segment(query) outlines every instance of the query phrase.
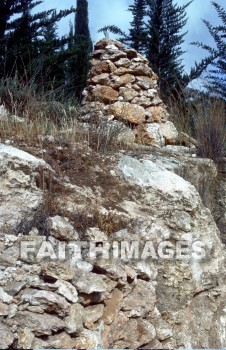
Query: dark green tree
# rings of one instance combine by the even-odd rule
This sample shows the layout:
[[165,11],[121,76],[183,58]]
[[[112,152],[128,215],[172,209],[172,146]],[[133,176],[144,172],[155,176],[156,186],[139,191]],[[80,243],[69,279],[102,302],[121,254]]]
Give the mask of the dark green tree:
[[[88,4],[87,0],[77,0],[77,4],[75,18],[75,26],[73,36],[75,37],[71,40],[69,50],[70,48],[70,57],[68,61],[68,73],[69,85],[74,91],[76,98],[80,101],[82,96],[82,92],[86,84],[89,67],[89,56],[92,50],[92,43],[89,30],[88,11]],[[70,31],[70,36],[72,39],[72,28]]]
[[217,3],[213,1],[212,4],[217,12],[219,18],[222,22],[222,24],[218,26],[211,25],[209,21],[203,20],[203,21],[208,29],[210,34],[214,40],[215,44],[215,48],[210,46],[202,43],[196,42],[192,44],[202,48],[207,51],[212,59],[212,69],[210,69],[207,75],[207,87],[209,91],[221,97],[226,101],[226,10]]
[[187,22],[186,9],[192,1],[182,6],[174,3],[173,0],[147,0],[147,18],[148,16],[147,26],[146,55],[152,68],[157,74],[159,78],[159,85],[161,94],[166,96],[174,90],[179,88],[181,82],[183,77],[183,73],[182,56],[184,52],[181,47],[184,41],[185,32],[182,31]]
[[145,23],[146,5],[146,0],[134,0],[134,4],[129,6],[129,11],[133,12],[132,13],[133,19],[130,23],[131,26],[129,30],[129,33],[123,41],[124,42],[136,50],[141,53],[143,52],[146,45],[146,39],[147,35]]
[[[57,52],[62,45],[61,41],[56,34],[56,23],[62,18],[75,11],[72,9],[61,11],[57,13],[54,9],[33,14],[32,11],[35,7],[44,1],[20,0],[20,16],[10,23],[11,30],[7,33],[5,35],[7,45],[6,52],[6,74],[11,76],[16,73],[20,76],[29,79],[40,74],[43,70],[47,71],[52,69],[50,66],[52,61],[57,57],[52,54]],[[52,55],[54,56],[52,60],[45,60],[44,57]],[[42,61],[45,62],[45,66],[40,65]],[[46,65],[47,61],[50,62],[48,66]]]
[[2,78],[4,74],[5,63],[6,55],[6,35],[7,31],[11,29],[11,19],[14,15],[18,14],[21,10],[20,1],[18,0],[1,0],[0,3],[0,78]]

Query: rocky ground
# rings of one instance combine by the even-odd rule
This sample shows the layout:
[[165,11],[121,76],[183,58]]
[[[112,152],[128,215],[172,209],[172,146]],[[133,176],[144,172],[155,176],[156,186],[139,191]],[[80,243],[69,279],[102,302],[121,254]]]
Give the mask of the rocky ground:
[[[216,167],[212,161],[196,158],[184,147],[169,146],[155,150],[118,150],[102,155],[85,146],[77,144],[62,147],[46,142],[42,158],[39,147],[0,145],[1,170],[0,223],[1,238],[0,271],[0,348],[76,348],[81,349],[102,347],[107,348],[222,348],[226,346],[225,329],[226,320],[225,309],[225,284],[224,249],[218,229],[212,215],[214,198],[212,191],[217,175]],[[128,242],[138,242],[142,251],[145,243],[152,244],[155,249],[143,256],[122,259],[99,255],[95,260],[86,248],[82,252],[82,256],[73,253],[73,243],[80,241],[92,242],[94,250],[97,244]],[[205,242],[208,254],[202,260],[196,260],[192,255],[187,259],[162,259],[157,255],[159,243],[165,239],[174,246],[179,242],[186,240],[190,242],[200,240]],[[34,242],[39,249],[45,241],[54,248],[54,252],[47,249],[46,256],[32,254],[25,256],[22,242]],[[67,246],[65,259],[59,258],[59,247],[64,242]]]

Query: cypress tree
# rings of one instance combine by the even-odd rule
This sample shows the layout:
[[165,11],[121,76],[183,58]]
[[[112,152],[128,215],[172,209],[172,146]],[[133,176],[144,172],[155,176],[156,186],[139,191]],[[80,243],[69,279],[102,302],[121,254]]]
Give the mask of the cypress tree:
[[182,78],[183,67],[181,57],[184,53],[181,48],[186,32],[182,32],[183,29],[187,21],[186,14],[186,9],[192,1],[182,6],[173,3],[173,0],[146,0],[148,7],[147,14],[148,18],[147,27],[147,32],[148,36],[146,50],[146,54],[152,68],[159,75],[159,82],[160,92],[166,96],[175,89],[179,88],[180,82]]
[[129,33],[123,41],[136,50],[141,53],[144,51],[145,45],[146,33],[145,24],[145,20],[144,20],[146,12],[146,0],[135,0],[133,5],[129,5],[129,11],[133,12],[132,13],[133,19],[131,23],[130,21],[131,28],[129,29]]
[[[7,75],[13,75],[16,73],[20,76],[29,79],[40,74],[43,69],[46,71],[52,69],[50,66],[53,60],[49,60],[49,65],[46,65],[47,61],[41,59],[46,54],[49,56],[57,51],[61,45],[60,39],[56,37],[56,23],[62,18],[75,11],[73,8],[66,10],[57,12],[53,9],[32,14],[32,10],[44,1],[20,0],[20,16],[11,22],[11,31],[5,35],[7,46],[6,71]],[[45,67],[40,66],[40,63],[45,61]]]
[[69,84],[74,90],[76,98],[80,101],[82,96],[82,92],[86,84],[87,76],[89,68],[89,55],[92,50],[92,43],[89,30],[88,19],[88,4],[87,0],[77,0],[77,4],[75,18],[74,42],[71,46],[71,56],[68,63],[68,67],[70,78],[70,82]]
[[13,15],[18,14],[21,10],[20,0],[1,0],[0,3],[0,78],[2,78],[4,74],[5,69],[6,51],[6,35],[7,31],[11,29],[11,19]]

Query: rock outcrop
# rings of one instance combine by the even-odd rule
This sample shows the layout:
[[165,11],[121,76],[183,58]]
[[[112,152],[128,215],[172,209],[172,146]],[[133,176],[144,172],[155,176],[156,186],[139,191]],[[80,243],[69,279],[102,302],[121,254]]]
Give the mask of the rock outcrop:
[[[68,182],[66,187],[63,179],[59,179],[57,194],[51,193],[55,212],[43,213],[48,234],[44,235],[44,225],[31,220],[25,232],[18,232],[18,224],[27,216],[31,219],[37,207],[44,203],[45,198],[34,180],[38,165],[48,169],[48,165],[43,161],[15,148],[0,145],[4,165],[0,189],[4,196],[1,202],[2,213],[5,205],[5,214],[0,216],[1,237],[0,270],[0,349],[18,348],[22,349],[45,348],[134,348],[160,349],[179,348],[224,348],[226,344],[226,301],[224,248],[221,242],[219,232],[209,209],[205,207],[196,188],[179,174],[178,169],[183,164],[197,161],[184,153],[182,164],[179,156],[169,156],[164,149],[155,154],[121,153],[105,157],[79,149],[86,169],[82,177],[78,166],[79,156],[70,155],[70,167],[67,172]],[[195,186],[199,183],[201,176],[192,175]],[[76,244],[87,242],[80,252]],[[9,216],[10,208],[14,218]],[[11,225],[5,226],[6,220]]]
[[151,145],[156,145],[161,147],[166,144],[175,144],[178,137],[178,133],[173,123],[169,121],[169,114],[164,104],[159,96],[157,84],[157,76],[148,65],[147,59],[132,49],[126,49],[122,43],[114,40],[103,39],[96,44],[94,50],[91,62],[91,68],[88,79],[88,86],[83,93],[83,105],[86,105],[90,109],[101,111],[105,115],[109,117],[111,116],[117,120],[123,121],[127,125],[132,126],[136,137],[136,142]]
[[[0,205],[0,236],[7,232],[15,230],[17,226],[24,225],[28,222],[33,220],[34,214],[41,206],[43,193],[41,186],[42,177],[45,172],[53,172],[50,166],[41,159],[39,159],[23,151],[7,145],[0,144],[0,159],[1,167],[0,180],[1,184]],[[38,181],[40,186],[37,186]]]

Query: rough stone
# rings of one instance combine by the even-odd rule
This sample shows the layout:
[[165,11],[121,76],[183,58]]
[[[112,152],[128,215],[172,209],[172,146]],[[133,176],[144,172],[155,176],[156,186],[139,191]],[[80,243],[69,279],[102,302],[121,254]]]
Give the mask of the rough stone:
[[65,319],[66,329],[69,334],[76,333],[80,332],[83,328],[84,317],[84,313],[83,310],[84,310],[83,306],[77,303],[72,305],[71,305],[70,309],[69,314]]
[[119,96],[118,91],[114,90],[112,87],[108,86],[98,86],[94,88],[92,92],[93,94],[93,100],[98,100],[104,103],[111,103],[117,101],[118,97]]
[[96,274],[97,273],[88,273],[82,272],[77,275],[72,282],[79,291],[81,293],[92,294],[90,293],[97,292],[106,292],[107,288],[106,284],[104,280],[104,276]]
[[7,304],[0,302],[0,316],[4,316],[8,315],[9,311],[9,306]]
[[123,296],[123,294],[120,290],[116,288],[112,292],[111,298],[105,300],[105,306],[103,315],[103,319],[105,324],[110,324],[114,320],[121,308]]
[[89,348],[94,349],[98,348],[98,345],[100,345],[100,338],[97,333],[89,330],[83,330],[75,340],[75,348],[80,349],[87,349]]
[[50,291],[39,290],[33,289],[25,289],[20,296],[21,301],[25,302],[23,303],[28,303],[32,306],[42,306],[44,310],[50,313],[56,313],[60,315],[58,316],[64,316],[67,312],[69,308],[69,304],[64,297]]
[[57,317],[46,313],[40,314],[27,311],[21,311],[16,313],[16,314],[12,319],[4,321],[10,326],[15,325],[19,326],[24,329],[26,327],[37,336],[50,335],[53,333],[51,332],[56,332],[60,330],[65,328],[65,323]]
[[178,138],[178,132],[173,123],[169,121],[164,122],[166,123],[160,124],[160,128],[164,138],[165,138],[166,142],[166,144],[175,144],[177,142]]
[[165,140],[162,133],[160,125],[157,123],[152,123],[148,124],[142,124],[137,127],[136,126],[135,132],[136,140],[138,143],[155,146],[163,147],[165,144]]
[[43,340],[36,338],[33,343],[33,348],[38,349],[70,349],[75,348],[75,340],[70,337],[67,333],[63,332],[62,333],[48,337],[48,340]]
[[135,104],[131,104],[127,102],[117,102],[111,105],[110,105],[108,110],[111,114],[115,115],[115,117],[121,120],[124,120],[134,124],[140,124],[144,122],[145,122],[145,112],[144,108],[140,106]]
[[73,303],[76,303],[78,300],[78,294],[76,288],[69,282],[61,280],[63,281],[61,281],[59,280],[55,282],[54,287],[55,285],[58,289],[57,288],[57,293],[63,296],[69,301]]
[[156,302],[155,290],[153,286],[150,282],[146,282],[141,280],[138,280],[133,290],[129,295],[124,298],[122,305],[122,310],[127,311],[129,311],[130,315],[130,317],[135,316],[140,316],[142,317],[147,316],[150,311],[153,310]]
[[103,315],[104,305],[102,304],[98,304],[100,305],[93,305],[89,306],[84,309],[84,317],[85,325],[87,324],[94,323],[100,319]]
[[163,123],[167,121],[169,115],[165,108],[162,107],[164,106],[152,106],[147,108],[147,111],[151,113],[152,118],[151,121],[154,122],[160,123],[163,122]]
[[134,99],[138,94],[139,93],[135,90],[129,88],[123,87],[121,87],[120,90],[120,94],[123,98],[125,102],[128,102]]
[[1,164],[0,181],[0,190],[1,194],[0,201],[0,235],[15,231],[20,224],[24,221],[28,221],[32,219],[36,210],[41,206],[42,200],[42,193],[41,189],[37,187],[35,179],[35,173],[37,176],[38,169],[41,168],[50,170],[50,168],[44,161],[14,147],[0,144],[0,160]]
[[19,329],[18,334],[18,348],[21,349],[32,349],[32,346],[35,336],[33,332],[28,328],[26,327],[22,329]]
[[120,347],[122,346],[126,348],[134,348],[136,349],[141,347],[154,339],[156,335],[155,329],[153,325],[149,322],[147,320],[139,319],[129,319],[126,324],[126,327],[123,334],[122,333],[121,339],[115,341],[114,343],[114,347]]
[[109,74],[107,73],[101,73],[103,74],[96,75],[91,78],[91,82],[95,84],[108,85],[110,83]]
[[56,262],[52,261],[47,263],[42,263],[41,267],[42,271],[41,271],[44,278],[56,280],[60,280],[71,281],[73,278],[75,273],[74,269],[69,266],[68,264],[61,262]]
[[13,333],[11,332],[10,328],[5,325],[2,323],[0,323],[0,349],[7,349],[11,347],[14,341],[15,337]]
[[141,88],[145,90],[156,88],[155,80],[154,82],[153,79],[147,76],[137,76],[136,79],[136,84]]
[[[117,89],[123,86],[127,86],[129,84],[134,82],[135,80],[134,76],[131,74],[125,74],[121,76],[118,76],[114,75],[112,78],[111,84],[112,88]],[[117,71],[115,71],[114,74],[116,74]],[[111,101],[113,101],[112,99]]]
[[110,73],[114,72],[117,68],[110,60],[108,61],[101,61],[95,62],[92,68],[91,69],[90,74],[92,77],[105,73]]
[[50,234],[56,238],[60,240],[70,241],[77,240],[78,238],[78,233],[77,233],[72,225],[67,218],[62,217],[58,215],[57,216],[51,217],[47,219],[47,225],[50,231]]

